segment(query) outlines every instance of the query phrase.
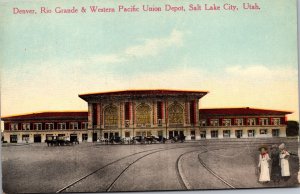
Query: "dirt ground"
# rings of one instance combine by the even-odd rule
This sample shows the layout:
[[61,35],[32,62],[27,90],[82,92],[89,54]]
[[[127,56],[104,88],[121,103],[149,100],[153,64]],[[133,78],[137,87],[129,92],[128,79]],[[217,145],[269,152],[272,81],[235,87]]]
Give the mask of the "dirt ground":
[[[275,143],[278,144],[283,140],[277,141],[268,140],[267,142],[254,140],[228,141],[223,141],[211,140],[209,141],[200,141],[170,144],[134,145],[101,145],[97,143],[83,143],[75,146],[55,147],[49,147],[45,144],[11,144],[2,146],[2,158],[3,190],[7,193],[32,193],[55,192],[82,177],[104,166],[109,163],[127,156],[128,158],[121,160],[108,168],[94,174],[65,192],[98,192],[106,191],[107,185],[117,177],[124,168],[141,156],[145,156],[132,165],[127,170],[120,178],[111,191],[131,191],[154,190],[182,190],[178,181],[177,175],[175,171],[175,167],[178,157],[186,152],[195,151],[185,155],[182,158],[181,168],[186,179],[190,184],[192,189],[227,189],[227,187],[209,173],[199,162],[197,158],[200,157],[207,166],[221,177],[232,184],[237,188],[287,187],[298,187],[299,185],[297,178],[299,170],[299,159],[297,155],[290,156],[290,166],[292,175],[288,181],[275,184],[271,181],[270,183],[262,184],[257,181],[258,177],[255,169],[257,165],[259,153],[257,149],[259,145],[264,144],[270,146]],[[290,152],[297,154],[299,146],[297,140],[287,140],[286,145]],[[158,149],[170,149],[154,153],[148,154]],[[92,191],[92,187],[88,187],[89,184],[94,186]],[[133,156],[128,155],[137,154]]]

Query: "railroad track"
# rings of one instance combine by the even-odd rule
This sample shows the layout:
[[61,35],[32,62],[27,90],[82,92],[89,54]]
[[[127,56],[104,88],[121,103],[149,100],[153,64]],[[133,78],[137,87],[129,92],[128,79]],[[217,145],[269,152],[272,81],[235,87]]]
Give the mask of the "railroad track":
[[[185,177],[182,169],[180,166],[180,162],[184,155],[195,152],[199,152],[199,150],[191,150],[193,151],[189,151],[182,154],[177,158],[176,165],[177,176],[182,188],[187,190],[191,190],[194,189],[189,183]],[[206,148],[202,146],[202,148],[204,148],[204,151],[201,151],[198,155],[198,160],[203,167],[211,174],[226,185],[230,188],[233,189],[235,189],[235,187],[220,176],[206,165],[201,158],[200,155],[207,152],[212,151],[221,150],[227,148],[221,148],[213,149],[209,150]],[[235,148],[233,147],[232,147],[230,148]],[[236,148],[238,148],[237,146]]]
[[110,166],[118,162],[130,157],[140,154],[148,152],[151,152],[139,157],[129,164],[128,164],[126,168],[124,168],[121,172],[112,182],[105,190],[108,192],[111,191],[111,190],[115,184],[119,179],[128,169],[131,166],[138,161],[145,157],[158,152],[175,149],[183,148],[198,147],[202,145],[187,145],[186,146],[167,148],[159,148],[148,150],[143,151],[132,154],[118,159],[105,165],[78,179],[69,184],[62,188],[56,191],[56,193],[61,193],[68,190],[70,188],[74,186],[85,179],[94,174],[105,168]]
[[[142,159],[150,155],[160,152],[174,149],[187,148],[198,147],[198,149],[196,150],[190,150],[186,152],[185,152],[178,157],[176,161],[175,168],[178,180],[180,185],[183,190],[189,190],[193,189],[186,179],[184,178],[183,171],[180,167],[179,163],[180,163],[181,158],[185,155],[189,153],[196,152],[200,152],[199,147],[204,148],[204,152],[203,149],[198,155],[198,159],[201,165],[211,174],[230,188],[235,189],[233,185],[229,183],[206,165],[201,158],[200,155],[207,152],[212,151],[224,149],[233,148],[234,148],[236,144],[236,148],[241,147],[235,143],[231,143],[233,144],[226,144],[226,147],[221,147],[223,148],[217,147],[221,145],[216,145],[216,149],[214,146],[209,150],[202,144],[193,145],[185,144],[185,146],[178,147],[164,148],[159,148],[142,151],[120,158],[103,166],[88,174],[84,176],[69,184],[61,189],[60,189],[55,193],[60,193],[66,191],[90,176],[98,172],[103,169],[123,160],[139,154],[146,153],[146,154],[139,157],[135,159],[131,162],[113,179],[106,189],[103,189],[107,192],[111,192],[114,187],[122,175],[133,165]],[[253,145],[253,142],[248,145],[251,146],[256,146],[256,144],[260,144],[260,142],[255,142]]]
[[157,149],[152,149],[143,151],[128,155],[124,157],[120,158],[105,165],[93,171],[92,172],[85,175],[74,181],[66,186],[62,188],[57,191],[56,192],[56,193],[60,193],[67,190],[69,188],[70,188],[81,181],[82,181],[88,177],[107,167],[120,161],[125,159],[136,155],[139,154],[155,150],[159,150],[164,148],[155,148]]

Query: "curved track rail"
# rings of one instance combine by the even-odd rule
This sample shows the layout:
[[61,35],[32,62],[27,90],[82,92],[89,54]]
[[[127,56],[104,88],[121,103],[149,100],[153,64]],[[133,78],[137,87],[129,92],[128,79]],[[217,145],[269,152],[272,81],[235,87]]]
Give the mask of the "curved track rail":
[[[143,151],[132,154],[118,159],[105,165],[86,175],[82,177],[62,188],[57,191],[56,192],[56,193],[60,193],[67,190],[69,188],[70,188],[75,185],[81,181],[103,169],[107,167],[120,161],[135,155],[147,152],[151,152],[138,158],[131,163],[124,169],[122,171],[117,177],[109,186],[106,190],[108,192],[111,190],[114,185],[122,175],[125,171],[126,172],[129,167],[141,159],[147,156],[158,152],[174,149],[184,148],[197,147],[202,146],[200,145],[188,145],[186,146],[177,147],[169,148],[160,148]],[[149,151],[154,151],[152,152]]]
[[124,157],[118,159],[103,166],[82,177],[62,188],[57,191],[56,192],[56,193],[60,193],[75,185],[76,184],[81,181],[92,175],[105,168],[120,161],[135,155],[147,152],[156,150],[160,150],[164,148],[158,148],[156,149],[152,149],[143,151],[128,155]]
[[[193,189],[188,182],[184,176],[182,171],[180,167],[180,161],[184,155],[194,152],[199,152],[199,150],[191,150],[193,151],[189,151],[182,154],[177,158],[176,165],[177,176],[181,185],[184,189],[190,190]],[[205,151],[200,152],[198,155],[198,159],[200,163],[207,171],[218,179],[230,188],[233,189],[235,189],[235,187],[231,184],[226,181],[226,180],[221,177],[206,165],[201,158],[200,155],[207,152],[217,150],[221,150],[226,148],[221,148],[209,150],[206,148],[202,146],[205,150]]]

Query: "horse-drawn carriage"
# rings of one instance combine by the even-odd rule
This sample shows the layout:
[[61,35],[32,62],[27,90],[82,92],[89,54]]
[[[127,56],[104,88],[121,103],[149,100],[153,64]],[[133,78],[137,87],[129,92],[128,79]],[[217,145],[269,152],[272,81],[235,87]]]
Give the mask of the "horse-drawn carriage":
[[178,135],[180,136],[171,137],[170,139],[171,143],[181,142],[182,144],[185,140],[185,136],[183,135]]
[[68,140],[65,136],[47,136],[47,137],[45,141],[47,144],[47,146],[66,146],[64,145],[68,146],[73,145],[75,143],[79,144],[79,143],[78,139],[76,139],[72,141]]

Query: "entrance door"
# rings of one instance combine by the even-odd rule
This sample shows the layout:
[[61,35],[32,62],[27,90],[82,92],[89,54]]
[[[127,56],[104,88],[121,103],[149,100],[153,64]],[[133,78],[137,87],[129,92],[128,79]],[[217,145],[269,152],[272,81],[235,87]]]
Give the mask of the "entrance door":
[[192,130],[191,133],[191,140],[195,140],[195,130]]
[[34,134],[34,143],[40,143],[41,141],[41,134]]
[[169,139],[172,139],[173,137],[173,131],[169,131]]
[[178,137],[178,131],[174,131],[174,137]]
[[93,139],[92,137],[93,142],[97,141],[97,133],[93,133]]
[[179,131],[180,138],[181,137],[185,136],[184,135],[184,131]]
[[73,142],[77,141],[77,134],[70,134],[70,141]]

